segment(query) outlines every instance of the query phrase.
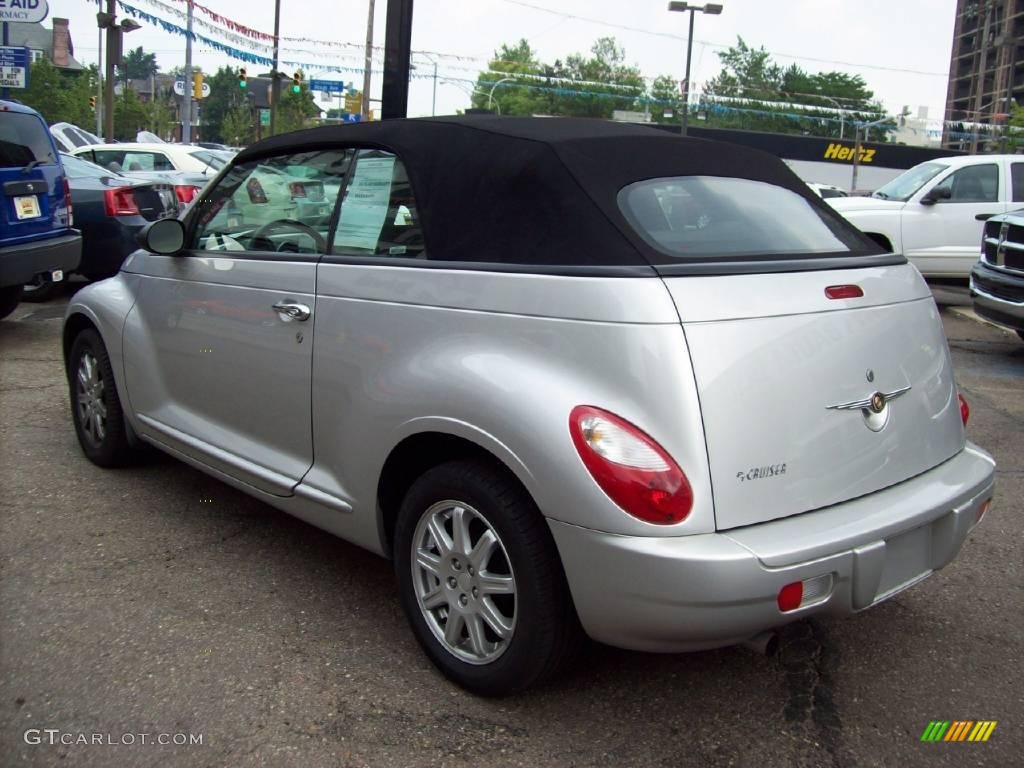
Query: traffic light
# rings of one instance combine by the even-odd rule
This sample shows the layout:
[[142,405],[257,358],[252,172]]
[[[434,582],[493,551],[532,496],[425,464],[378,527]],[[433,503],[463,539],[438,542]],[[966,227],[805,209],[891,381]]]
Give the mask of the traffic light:
[[297,71],[293,74],[292,81],[292,92],[296,94],[300,93],[301,91],[302,74],[301,71]]
[[239,71],[238,75],[239,81],[238,83],[240,88],[244,89],[247,88],[248,83],[247,72],[246,68],[242,67]]
[[95,111],[97,103],[97,97],[94,95],[89,97],[89,101],[90,107],[93,111]]
[[200,71],[193,74],[193,97],[197,100],[201,99],[202,95],[204,76]]

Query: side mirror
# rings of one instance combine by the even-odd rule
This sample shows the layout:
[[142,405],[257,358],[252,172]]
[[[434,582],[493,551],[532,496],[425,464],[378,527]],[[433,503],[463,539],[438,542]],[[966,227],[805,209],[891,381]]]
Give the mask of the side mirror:
[[947,200],[951,198],[951,191],[949,187],[944,187],[940,186],[932,189],[921,198],[921,204],[926,205],[932,205],[941,200]]
[[153,253],[163,255],[174,255],[180,252],[184,246],[185,236],[185,228],[181,221],[175,218],[166,218],[151,223],[144,227],[138,234],[138,243],[144,249]]

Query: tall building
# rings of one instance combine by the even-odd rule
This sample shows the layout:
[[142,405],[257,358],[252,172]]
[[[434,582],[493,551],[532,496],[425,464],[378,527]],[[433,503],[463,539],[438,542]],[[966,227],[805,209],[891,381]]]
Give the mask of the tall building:
[[948,148],[981,151],[998,147],[1012,103],[1024,104],[1024,0],[958,0],[957,4],[947,97],[943,143]]

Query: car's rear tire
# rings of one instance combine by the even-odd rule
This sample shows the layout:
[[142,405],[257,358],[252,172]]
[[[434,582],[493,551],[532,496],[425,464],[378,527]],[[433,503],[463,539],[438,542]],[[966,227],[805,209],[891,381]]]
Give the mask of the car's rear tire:
[[108,353],[98,333],[91,328],[80,332],[73,341],[68,363],[69,393],[73,421],[80,446],[87,457],[100,467],[119,467],[134,463],[138,453],[130,444],[123,410],[120,402]]
[[402,606],[416,637],[434,664],[449,678],[469,691],[486,696],[502,696],[522,690],[552,675],[560,667],[578,636],[578,624],[555,545],[542,517],[529,495],[503,467],[485,461],[453,461],[430,469],[410,486],[397,518],[394,541],[394,560]]
[[11,314],[17,306],[22,297],[23,289],[21,285],[0,288],[0,319],[5,318]]

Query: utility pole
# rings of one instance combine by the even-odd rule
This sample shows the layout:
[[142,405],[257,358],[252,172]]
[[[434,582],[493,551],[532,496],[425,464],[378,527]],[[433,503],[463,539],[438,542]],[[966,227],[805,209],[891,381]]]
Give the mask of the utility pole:
[[271,75],[270,112],[270,118],[269,135],[276,135],[277,114],[280,95],[279,53],[280,47],[280,10],[281,0],[275,0],[274,42],[273,53],[273,62]]
[[[103,27],[98,25],[97,71],[96,98],[96,135],[99,136],[103,135],[103,118],[104,110],[103,87],[104,77],[103,50]],[[97,4],[98,10],[102,11],[102,0],[97,0]]]
[[368,12],[365,51],[365,64],[361,104],[361,115],[363,120],[369,120],[370,104],[371,74],[372,64],[373,45],[375,0],[368,0]]
[[181,140],[183,144],[191,144],[192,105],[193,94],[192,81],[192,53],[193,19],[194,8],[192,0],[188,0],[187,7],[186,46],[184,72],[184,91],[181,111],[182,123]]
[[433,62],[433,81],[432,104],[431,116],[436,116],[436,102],[438,65],[436,59]]
[[103,108],[103,119],[104,123],[103,138],[108,142],[114,142],[114,89],[115,81],[114,72],[115,60],[120,58],[120,47],[121,37],[120,30],[112,23],[116,13],[116,0],[106,0],[106,12],[111,20],[111,26],[107,28],[106,43],[106,55],[104,79]]

